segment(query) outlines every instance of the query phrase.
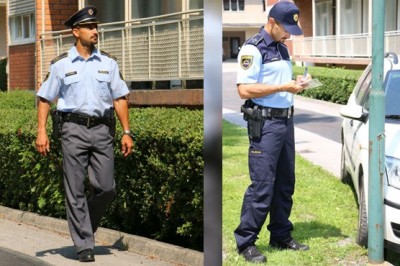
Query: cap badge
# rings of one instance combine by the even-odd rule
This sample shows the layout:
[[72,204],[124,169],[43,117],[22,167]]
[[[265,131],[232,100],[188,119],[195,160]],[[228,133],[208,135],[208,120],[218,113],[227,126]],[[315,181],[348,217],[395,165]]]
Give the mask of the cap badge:
[[298,20],[298,14],[294,14],[293,18],[296,23]]
[[94,11],[92,9],[88,9],[88,13],[91,17],[94,13]]

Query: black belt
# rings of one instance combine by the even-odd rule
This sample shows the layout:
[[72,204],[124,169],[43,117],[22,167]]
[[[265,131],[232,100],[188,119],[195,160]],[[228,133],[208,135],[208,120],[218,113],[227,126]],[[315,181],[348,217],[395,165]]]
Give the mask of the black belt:
[[64,122],[72,122],[78,124],[87,126],[89,128],[102,124],[108,125],[108,117],[97,117],[78,114],[67,112],[61,112],[62,120]]
[[279,108],[265,107],[259,106],[257,105],[260,110],[261,108],[262,112],[262,116],[265,118],[273,118],[271,117],[280,118],[290,118],[292,115],[293,117],[294,110],[293,106],[292,106],[288,108]]

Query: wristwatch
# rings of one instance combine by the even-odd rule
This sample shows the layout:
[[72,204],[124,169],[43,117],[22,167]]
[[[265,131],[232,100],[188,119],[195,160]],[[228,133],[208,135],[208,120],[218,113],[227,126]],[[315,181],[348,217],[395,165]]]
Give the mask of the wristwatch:
[[131,136],[131,130],[124,130],[123,133],[123,135],[127,135]]

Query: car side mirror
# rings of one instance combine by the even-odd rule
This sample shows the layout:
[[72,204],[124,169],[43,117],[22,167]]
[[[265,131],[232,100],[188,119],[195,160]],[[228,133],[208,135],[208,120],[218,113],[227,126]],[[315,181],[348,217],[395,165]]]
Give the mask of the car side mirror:
[[343,106],[340,110],[340,115],[346,118],[348,118],[358,120],[364,122],[367,120],[368,114],[369,113],[365,113],[362,106],[355,106],[345,105],[347,106]]

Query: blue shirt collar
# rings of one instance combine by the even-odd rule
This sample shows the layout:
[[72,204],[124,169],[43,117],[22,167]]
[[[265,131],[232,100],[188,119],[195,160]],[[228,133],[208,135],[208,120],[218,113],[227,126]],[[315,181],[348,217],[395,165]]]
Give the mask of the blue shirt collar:
[[[83,60],[83,59],[78,52],[75,45],[73,45],[70,49],[68,55],[68,56],[71,60],[72,61],[79,59]],[[97,60],[101,61],[100,52],[96,47],[95,47],[92,52],[92,53],[88,59],[88,60],[92,58],[95,59],[99,59]]]

